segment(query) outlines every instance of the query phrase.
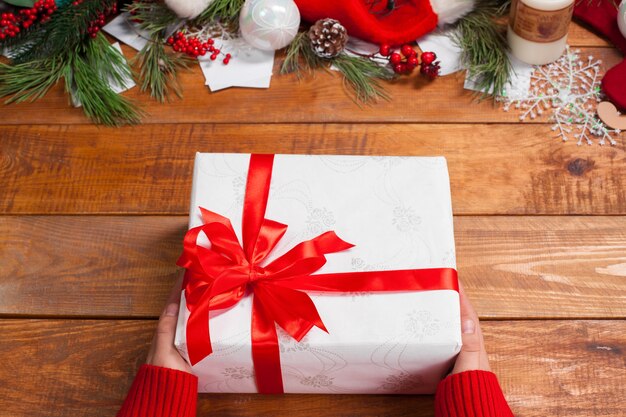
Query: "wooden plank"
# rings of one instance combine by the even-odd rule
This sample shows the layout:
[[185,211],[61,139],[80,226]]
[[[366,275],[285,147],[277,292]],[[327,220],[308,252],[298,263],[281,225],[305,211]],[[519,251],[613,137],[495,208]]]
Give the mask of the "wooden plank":
[[[295,75],[279,76],[279,66],[282,60],[276,59],[271,88],[267,90],[233,88],[212,93],[204,86],[204,79],[198,66],[194,65],[190,71],[182,74],[180,80],[184,90],[184,100],[175,99],[166,105],[156,103],[136,88],[124,94],[137,102],[148,113],[143,122],[147,124],[158,123],[233,123],[269,123],[396,122],[517,122],[517,115],[503,112],[487,100],[478,104],[473,98],[473,93],[463,89],[464,74],[460,73],[442,77],[433,82],[417,75],[385,85],[394,99],[371,106],[358,107],[344,89],[341,77],[334,73],[318,72],[314,78],[309,77],[299,81]],[[1,107],[0,124],[22,124],[26,121],[30,124],[86,124],[90,123],[81,110],[70,106],[63,88],[60,84],[42,100],[35,103],[25,103]],[[608,69],[623,59],[614,48],[582,48],[583,55],[593,55],[602,59]],[[128,57],[133,53],[126,47]]]
[[448,160],[455,214],[626,214],[626,132],[618,146],[578,146],[555,139],[549,127],[544,125],[386,124],[338,125],[221,125],[170,124],[144,126],[122,129],[105,129],[87,125],[0,126],[0,213],[26,214],[105,213],[187,214],[194,156],[196,151],[325,154],[412,155],[444,155]]
[[[93,317],[158,317],[177,272],[175,262],[180,253],[187,217],[12,216],[0,217],[0,304],[0,315],[53,315]],[[626,217],[516,217],[455,217],[458,270],[479,314],[484,318],[626,318]]]
[[[3,405],[0,415],[13,417],[28,416],[48,417],[111,416],[117,411],[137,369],[145,357],[154,327],[154,321],[23,320],[0,320],[0,356],[4,365],[0,368],[0,393]],[[626,370],[624,366],[626,343],[626,321],[506,321],[482,323],[492,365],[516,416],[527,417],[563,416],[572,417],[604,416],[619,417],[623,411],[623,400],[626,394]],[[432,416],[432,398],[428,396],[290,395],[284,396],[264,396],[245,394],[203,394],[199,402],[200,415],[238,416],[295,416],[299,417],[350,416]]]

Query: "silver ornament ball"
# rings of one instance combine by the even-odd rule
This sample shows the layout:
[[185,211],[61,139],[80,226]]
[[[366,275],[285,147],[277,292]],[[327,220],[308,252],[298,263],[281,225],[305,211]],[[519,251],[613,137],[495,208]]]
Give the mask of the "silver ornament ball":
[[293,0],[246,0],[240,14],[239,19],[241,33],[246,42],[257,49],[266,50],[277,50],[286,46],[293,40],[297,33],[300,23],[300,14],[296,5]]

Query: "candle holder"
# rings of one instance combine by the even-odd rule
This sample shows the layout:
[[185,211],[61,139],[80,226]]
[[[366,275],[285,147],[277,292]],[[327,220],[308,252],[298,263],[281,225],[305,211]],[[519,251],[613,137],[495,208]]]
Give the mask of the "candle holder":
[[525,63],[536,65],[543,65],[553,62],[559,58],[565,50],[569,25],[572,17],[574,6],[574,0],[513,0],[512,2],[507,37],[513,55]]

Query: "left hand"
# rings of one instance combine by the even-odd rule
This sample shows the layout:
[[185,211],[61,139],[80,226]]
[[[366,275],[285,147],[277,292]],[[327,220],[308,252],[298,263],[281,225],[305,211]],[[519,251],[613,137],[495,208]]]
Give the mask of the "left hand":
[[182,285],[183,273],[181,273],[168,298],[165,308],[160,317],[158,325],[147,358],[146,363],[151,365],[173,369],[191,373],[191,367],[182,357],[174,345],[174,340],[178,317],[181,292]]

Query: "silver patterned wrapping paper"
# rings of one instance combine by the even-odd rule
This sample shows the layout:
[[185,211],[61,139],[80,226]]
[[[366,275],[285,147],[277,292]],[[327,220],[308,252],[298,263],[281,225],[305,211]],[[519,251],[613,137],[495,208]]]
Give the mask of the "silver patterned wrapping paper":
[[[330,230],[356,246],[346,251],[327,255],[328,262],[317,273],[345,272],[446,267],[456,268],[450,191],[446,160],[442,157],[399,157],[275,155],[273,172],[266,217],[288,225],[288,230],[266,262],[273,260],[298,243]],[[329,334],[314,327],[299,344],[278,328],[284,389],[286,393],[400,393],[404,394],[433,393],[437,384],[448,370],[461,346],[458,292],[446,290],[390,293],[310,293]],[[210,324],[213,353],[192,368],[199,379],[199,392],[256,392],[250,342],[251,297],[245,297],[231,309],[210,312]],[[190,213],[190,227],[202,225],[199,206],[229,218],[241,242],[241,216],[250,154],[219,154],[197,153],[195,164]],[[189,315],[183,293],[175,344],[186,358],[186,321]],[[202,234],[199,243],[211,245]]]

